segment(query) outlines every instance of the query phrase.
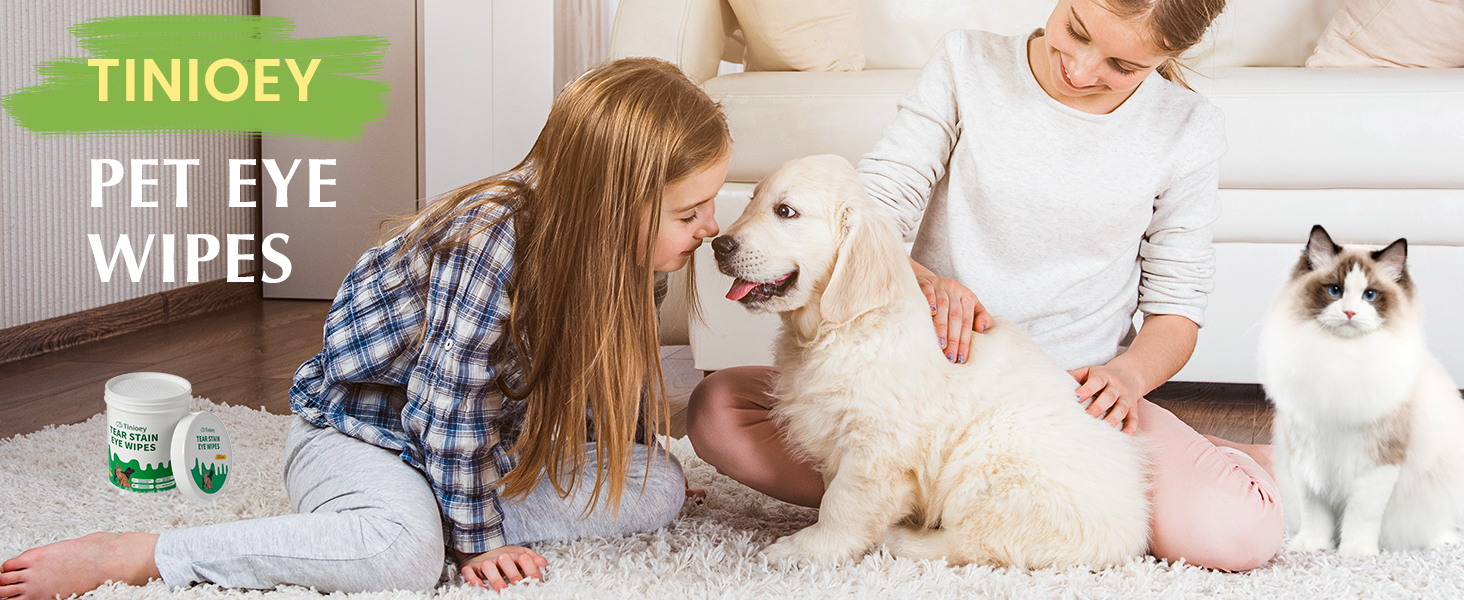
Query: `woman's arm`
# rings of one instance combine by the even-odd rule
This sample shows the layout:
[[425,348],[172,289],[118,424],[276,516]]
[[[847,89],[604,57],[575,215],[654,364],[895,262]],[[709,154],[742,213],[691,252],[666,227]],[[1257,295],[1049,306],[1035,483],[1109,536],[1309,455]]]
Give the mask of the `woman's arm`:
[[856,166],[861,180],[872,199],[893,211],[898,218],[901,235],[907,235],[920,222],[933,189],[946,174],[950,155],[960,136],[960,110],[956,102],[955,74],[952,54],[965,52],[967,33],[951,32],[942,39],[931,59],[925,64],[915,84],[899,99],[895,118],[883,131],[880,139]]
[[1136,429],[1135,416],[1138,400],[1169,379],[1186,364],[1193,351],[1213,281],[1214,261],[1211,226],[1219,215],[1219,159],[1225,152],[1223,112],[1206,104],[1195,112],[1187,137],[1168,168],[1174,178],[1154,202],[1153,217],[1139,248],[1140,277],[1138,309],[1146,315],[1143,326],[1128,351],[1104,364],[1069,371],[1081,385],[1077,392],[1079,402],[1094,398],[1087,411],[1132,434]]
[[[873,200],[893,211],[901,227],[900,233],[905,236],[916,227],[922,218],[933,189],[946,176],[948,162],[960,135],[960,111],[956,99],[956,59],[969,54],[970,32],[951,32],[942,39],[913,86],[899,100],[895,119],[884,130],[881,138],[857,166],[862,183]],[[949,361],[964,362],[968,354],[973,325],[978,333],[990,324],[991,318],[970,290],[953,280],[940,278],[912,259],[911,264],[929,304],[939,344]]]
[[1144,396],[1167,381],[1186,365],[1196,345],[1198,325],[1184,316],[1161,314],[1146,316],[1141,328],[1128,351],[1116,357],[1108,363],[1130,370],[1137,374],[1140,387],[1135,390],[1139,396]]
[[1078,402],[1093,398],[1086,412],[1101,419],[1131,435],[1136,432],[1137,401],[1168,380],[1186,364],[1195,348],[1199,326],[1188,318],[1176,315],[1158,314],[1146,316],[1142,327],[1128,350],[1103,365],[1088,366],[1069,371],[1081,385],[1076,392]]
[[1221,211],[1219,192],[1219,162],[1225,151],[1223,114],[1211,106],[1207,110],[1197,111],[1185,139],[1179,146],[1183,150],[1172,157],[1174,164],[1167,168],[1173,178],[1153,202],[1153,215],[1139,247],[1140,278],[1138,310],[1146,315],[1166,314],[1186,317],[1200,326],[1204,325],[1203,316],[1213,284],[1215,257],[1212,228]]

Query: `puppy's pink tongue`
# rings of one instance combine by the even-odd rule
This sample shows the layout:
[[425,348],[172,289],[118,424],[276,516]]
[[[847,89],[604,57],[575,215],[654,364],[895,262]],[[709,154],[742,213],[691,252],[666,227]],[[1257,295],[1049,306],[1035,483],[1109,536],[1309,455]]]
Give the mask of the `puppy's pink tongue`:
[[726,295],[727,299],[735,301],[739,300],[748,294],[750,290],[757,286],[758,284],[740,279],[736,279]]

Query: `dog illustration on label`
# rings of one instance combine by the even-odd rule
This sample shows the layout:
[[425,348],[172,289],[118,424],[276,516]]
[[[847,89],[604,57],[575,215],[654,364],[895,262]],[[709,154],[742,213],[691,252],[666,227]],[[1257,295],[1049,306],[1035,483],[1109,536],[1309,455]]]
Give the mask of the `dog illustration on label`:
[[228,467],[212,463],[205,465],[195,459],[195,465],[190,472],[199,489],[206,493],[211,494],[221,489],[228,475]]
[[114,477],[113,479],[114,483],[125,489],[130,489],[131,486],[130,477],[136,470],[128,466],[124,469],[124,465],[116,465],[113,473]]

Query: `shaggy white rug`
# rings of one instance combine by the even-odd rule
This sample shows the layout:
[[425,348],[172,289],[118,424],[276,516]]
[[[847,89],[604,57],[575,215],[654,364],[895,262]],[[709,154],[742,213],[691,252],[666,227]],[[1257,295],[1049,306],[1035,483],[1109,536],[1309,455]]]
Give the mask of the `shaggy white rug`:
[[[696,457],[688,441],[677,438],[670,447],[682,461],[692,485],[708,489],[707,500],[688,502],[677,520],[662,530],[630,537],[539,544],[536,548],[552,563],[548,581],[511,587],[504,598],[899,598],[1464,598],[1464,548],[1384,555],[1373,559],[1341,559],[1333,553],[1284,553],[1262,568],[1243,574],[1218,573],[1189,566],[1139,560],[1095,573],[1085,569],[1014,571],[897,559],[877,551],[856,564],[829,567],[770,564],[759,552],[766,544],[813,522],[817,512],[775,501],[724,477]],[[287,513],[289,508],[279,477],[287,417],[195,399],[193,410],[210,410],[227,423],[237,457],[230,477],[232,488],[210,504],[192,503],[177,493],[157,495],[128,492],[113,487],[106,478],[104,419],[101,414],[81,424],[56,427],[0,441],[0,561],[31,547],[100,530],[149,532]],[[155,582],[143,587],[108,584],[87,598],[319,598],[320,593],[287,585],[271,591],[230,591],[209,584],[177,591]],[[350,594],[349,598],[490,598],[495,594],[454,581],[431,593]]]

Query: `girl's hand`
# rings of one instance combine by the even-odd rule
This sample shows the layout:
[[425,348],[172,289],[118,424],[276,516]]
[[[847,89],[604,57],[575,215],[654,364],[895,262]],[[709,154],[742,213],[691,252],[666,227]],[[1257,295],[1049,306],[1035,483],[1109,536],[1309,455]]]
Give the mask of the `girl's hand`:
[[1130,373],[1122,367],[1111,364],[1088,366],[1068,371],[1081,386],[1076,390],[1077,401],[1081,403],[1092,396],[1093,402],[1087,407],[1086,412],[1096,418],[1103,418],[1110,426],[1121,427],[1122,432],[1129,435],[1135,435],[1137,426],[1137,408],[1141,387],[1135,374]]
[[973,292],[955,280],[943,278],[917,268],[917,280],[931,308],[931,313],[938,341],[948,360],[959,363],[967,362],[972,332],[982,332],[991,325],[992,318]]
[[547,560],[530,549],[516,546],[503,546],[486,552],[474,555],[466,555],[458,554],[461,574],[468,583],[480,587],[490,587],[499,593],[510,585],[520,583],[525,577],[543,581],[541,569],[548,566]]
[[687,500],[696,499],[705,499],[707,496],[707,492],[705,489],[697,488],[690,488],[689,481],[684,479],[685,489],[685,495]]

